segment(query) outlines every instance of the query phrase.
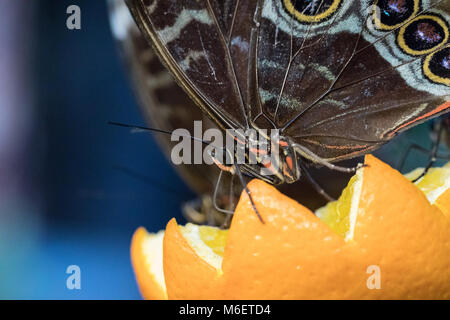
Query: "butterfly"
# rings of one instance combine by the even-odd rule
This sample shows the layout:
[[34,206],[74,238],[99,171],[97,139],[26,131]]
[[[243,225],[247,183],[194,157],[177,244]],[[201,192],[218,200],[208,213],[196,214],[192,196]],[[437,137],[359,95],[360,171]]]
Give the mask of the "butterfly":
[[[163,128],[167,131],[172,131],[178,128],[186,128],[189,132],[193,132],[193,122],[201,120],[205,129],[217,127],[194,103],[177,84],[163,65],[139,30],[125,4],[122,0],[109,0],[109,14],[113,35],[117,43],[135,92],[147,123],[153,128]],[[242,190],[241,186],[233,181],[234,176],[223,176],[220,185],[216,182],[219,175],[218,167],[204,164],[181,164],[174,167],[187,184],[199,197],[182,205],[182,211],[187,220],[199,224],[205,224],[217,226],[228,226],[231,216],[218,211],[215,207],[233,209]],[[302,181],[292,184],[276,185],[285,194],[312,209],[318,208],[324,205],[326,200],[318,195],[314,187]],[[316,168],[309,168],[316,181],[333,181],[327,188],[327,194],[337,196],[348,182],[348,177],[339,173],[326,171]],[[171,149],[174,145],[168,135],[160,134],[155,137],[166,157],[170,159]]]
[[[126,68],[146,121],[151,127],[162,128],[169,132],[179,128],[184,128],[193,133],[195,121],[202,121],[204,129],[217,127],[194,103],[177,84],[152,49],[140,32],[123,0],[109,0],[108,4],[112,33],[117,42],[122,59],[125,63]],[[204,164],[181,164],[174,167],[187,184],[199,197],[182,205],[184,215],[189,221],[199,224],[206,224],[218,226],[224,225],[227,217],[214,209],[211,189],[215,189],[218,172],[218,167]],[[234,202],[232,198],[237,198],[241,191],[238,185],[232,184],[229,176],[225,176],[221,187],[216,193],[215,201],[219,207],[231,209]],[[170,159],[171,149],[175,143],[171,141],[170,135],[158,134],[155,138],[166,157]]]
[[195,104],[222,129],[279,129],[280,165],[274,175],[261,178],[258,169],[265,164],[234,166],[235,171],[264,179],[273,184],[291,183],[299,180],[305,160],[346,172],[356,169],[337,167],[333,162],[358,156],[375,150],[408,128],[449,111],[450,82],[449,65],[449,1],[389,0],[384,1],[306,0],[259,0],[255,1],[233,0],[228,1],[206,0],[126,0],[127,4],[139,27],[162,61]]

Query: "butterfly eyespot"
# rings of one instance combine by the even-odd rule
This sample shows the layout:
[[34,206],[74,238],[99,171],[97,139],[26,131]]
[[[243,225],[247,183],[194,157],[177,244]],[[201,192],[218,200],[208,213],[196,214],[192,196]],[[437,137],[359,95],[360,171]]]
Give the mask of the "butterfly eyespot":
[[410,55],[414,56],[428,54],[432,52],[447,42],[449,37],[449,31],[447,23],[440,16],[428,14],[418,16],[399,29],[397,40],[398,44],[403,51]]
[[423,71],[426,77],[433,82],[442,84],[450,86],[450,45],[446,45],[445,47],[433,53],[428,55],[425,59],[423,65]]
[[282,0],[283,6],[287,13],[295,18],[298,22],[303,23],[318,23],[328,19],[336,12],[343,0]]
[[385,31],[393,30],[399,27],[403,23],[408,20],[419,12],[420,6],[420,0],[379,0],[374,2],[376,6],[373,12],[374,25],[377,29]]

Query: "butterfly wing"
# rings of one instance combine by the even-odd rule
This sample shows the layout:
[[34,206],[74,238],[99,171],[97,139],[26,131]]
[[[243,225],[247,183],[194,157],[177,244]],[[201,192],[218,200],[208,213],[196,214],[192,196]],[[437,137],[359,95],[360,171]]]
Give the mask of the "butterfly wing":
[[[379,6],[374,8],[369,1],[318,1],[314,10],[306,6],[307,1],[267,0],[261,17],[261,27],[259,31],[258,64],[259,94],[262,99],[263,109],[282,130],[283,134],[322,157],[331,161],[353,157],[373,150],[390,140],[399,132],[450,110],[449,98],[450,94],[449,79],[448,61],[444,58],[448,49],[448,30],[450,1],[374,1]],[[435,68],[444,80],[440,82],[426,75],[427,64],[442,65]],[[381,21],[378,26],[374,21],[379,13],[381,9]],[[383,18],[383,12],[390,14],[390,20]],[[395,17],[393,12],[403,12]]]
[[381,0],[377,1],[315,0],[262,0],[254,1],[232,0],[225,1],[213,0],[196,1],[192,0],[127,0],[128,4],[143,33],[148,37],[159,55],[191,98],[223,128],[245,128],[254,123],[259,128],[281,128],[282,134],[320,156],[331,161],[348,158],[369,152],[390,140],[399,132],[449,110],[448,57],[448,22],[449,0]]
[[127,3],[142,32],[147,36],[161,59],[175,76],[179,83],[194,101],[221,126],[225,128],[248,128],[248,113],[246,109],[244,97],[238,82],[238,76],[231,55],[228,33],[234,22],[233,18],[236,1],[157,0],[152,1],[130,0]]
[[[152,127],[171,131],[181,128],[186,129],[190,132],[194,132],[194,121],[202,121],[202,126],[204,130],[218,127],[194,103],[178,85],[168,71],[162,64],[138,28],[130,14],[128,9],[122,0],[109,0],[110,17],[113,34],[119,46],[120,52],[125,63],[141,108],[147,122]],[[212,191],[215,188],[220,171],[218,167],[205,164],[179,164],[174,167],[190,188],[200,197],[183,206],[183,211],[189,221],[197,223],[208,223],[220,226],[224,224],[226,216],[216,211],[211,200]],[[216,201],[221,208],[228,208],[239,197],[241,190],[239,185],[230,185],[232,177],[224,174],[216,193]],[[177,142],[171,141],[171,135],[157,134],[154,137],[167,158],[171,157],[172,148]],[[234,188],[230,197],[230,187]]]
[[[153,127],[172,131],[179,128],[185,128],[190,132],[194,132],[194,121],[202,121],[204,128],[216,127],[193,102],[177,84],[166,68],[161,64],[158,58],[134,22],[125,4],[120,0],[109,0],[111,25],[113,32],[125,62],[141,107],[147,122]],[[188,164],[174,166],[179,173],[191,188],[199,195],[208,194],[214,187],[218,174],[218,170],[215,166]],[[171,141],[171,135],[156,134],[155,137],[164,153],[169,159],[175,142]]]

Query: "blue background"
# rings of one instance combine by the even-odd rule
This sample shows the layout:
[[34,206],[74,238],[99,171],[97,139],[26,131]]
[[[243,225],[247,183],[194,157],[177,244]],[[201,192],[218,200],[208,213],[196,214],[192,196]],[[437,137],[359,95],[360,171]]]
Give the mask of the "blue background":
[[[109,27],[106,4],[103,0],[16,0],[1,0],[30,6],[32,21],[23,21],[27,28],[21,31],[10,29],[11,34],[27,32],[32,42],[27,47],[26,75],[31,93],[24,86],[22,93],[31,95],[27,127],[17,127],[15,132],[25,132],[26,139],[20,141],[23,150],[14,169],[16,176],[20,176],[20,192],[15,192],[15,202],[8,195],[8,205],[0,204],[0,299],[140,299],[128,255],[131,235],[138,226],[145,226],[151,231],[159,231],[174,216],[181,222],[180,204],[195,197],[180,179],[149,134],[130,134],[127,130],[107,125],[108,120],[137,124],[145,124],[134,98]],[[394,142],[376,153],[394,166],[407,147],[412,141],[429,147],[429,124],[425,124],[404,134],[401,142]],[[69,31],[66,27],[66,7],[77,3],[82,9],[82,31]],[[67,290],[66,285],[66,267],[77,264],[81,269],[81,290]],[[413,152],[405,170],[425,164],[426,156]],[[149,178],[145,182],[115,169],[117,165]],[[17,50],[6,43],[1,43],[2,50]],[[159,185],[167,186],[177,192],[165,192]],[[6,78],[10,75],[0,71],[0,77]]]
[[[10,216],[21,217],[10,223],[8,234],[3,234],[3,251],[0,256],[0,298],[19,299],[129,299],[140,298],[134,279],[129,256],[129,244],[134,230],[141,225],[152,231],[163,229],[170,218],[174,216],[181,221],[180,204],[195,197],[178,177],[149,134],[130,134],[128,130],[107,125],[108,120],[137,124],[145,124],[130,88],[110,30],[105,2],[100,0],[70,1],[39,0],[34,2],[33,15],[33,28],[28,31],[33,33],[32,66],[29,72],[35,92],[34,101],[33,131],[28,138],[28,151],[24,154],[29,160],[26,165],[30,192],[26,192],[21,196],[35,199],[25,208],[13,208]],[[77,3],[82,9],[82,30],[70,32],[66,27],[66,7]],[[81,290],[67,290],[66,285],[66,269],[71,263],[81,267]],[[177,191],[169,194],[151,183],[142,181],[115,169],[116,165],[124,167]]]

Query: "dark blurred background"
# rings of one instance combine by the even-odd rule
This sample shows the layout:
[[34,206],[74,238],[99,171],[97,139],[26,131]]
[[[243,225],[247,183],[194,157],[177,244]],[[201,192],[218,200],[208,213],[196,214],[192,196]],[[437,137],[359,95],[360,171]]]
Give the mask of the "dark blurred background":
[[[105,0],[0,0],[0,299],[131,299],[140,298],[134,279],[129,256],[129,243],[134,230],[142,225],[151,231],[159,231],[173,216],[182,221],[180,205],[195,196],[180,179],[149,134],[131,134],[126,130],[106,125],[109,120],[137,124],[145,123],[137,105],[111,33]],[[376,153],[392,165],[396,165],[409,143],[414,142],[429,147],[428,123],[403,134],[402,138]],[[82,29],[71,31],[66,28],[66,8],[72,4],[80,5],[82,12]],[[66,267],[77,264],[81,270],[81,290],[67,290],[66,285]],[[404,171],[425,163],[426,156],[412,152]],[[116,169],[121,166],[148,178],[146,182]],[[167,192],[161,185],[170,187],[174,192]]]
[[[131,134],[126,130],[107,125],[107,121],[112,120],[137,124],[144,124],[111,35],[105,0],[0,0],[0,254],[0,298],[15,299],[131,299],[140,297],[134,279],[129,256],[129,243],[134,230],[142,225],[153,231],[161,230],[172,216],[181,220],[180,204],[195,197],[178,177],[149,134]],[[72,4],[80,5],[82,15],[82,29],[70,31],[66,27],[66,8]],[[67,290],[66,285],[66,268],[73,264],[81,268],[81,290]],[[176,193],[166,192],[157,185],[135,178],[116,169],[122,167],[172,188]]]

